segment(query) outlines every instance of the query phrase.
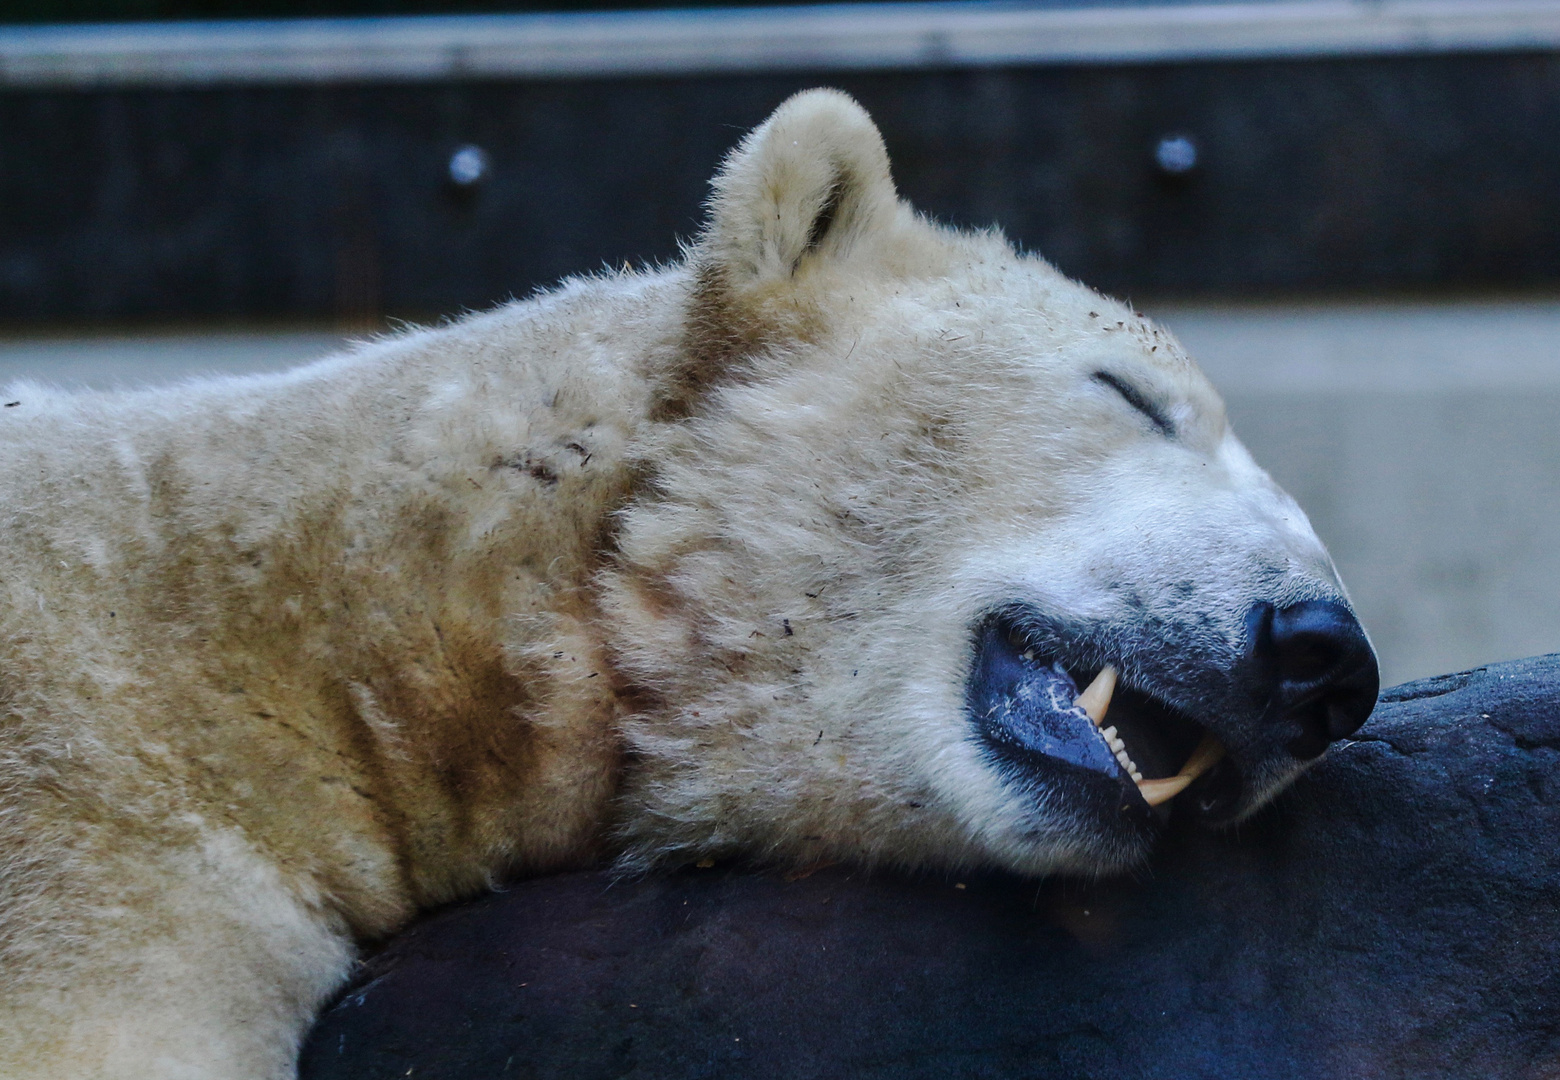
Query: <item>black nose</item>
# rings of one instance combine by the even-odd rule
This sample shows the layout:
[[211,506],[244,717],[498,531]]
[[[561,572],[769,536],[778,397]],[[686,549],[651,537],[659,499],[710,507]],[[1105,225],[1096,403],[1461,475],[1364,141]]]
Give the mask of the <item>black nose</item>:
[[1312,600],[1281,608],[1261,603],[1252,610],[1248,624],[1253,658],[1270,681],[1274,713],[1298,728],[1287,748],[1296,758],[1307,760],[1320,755],[1330,742],[1354,733],[1371,713],[1379,691],[1379,673],[1376,658],[1362,627],[1348,606],[1334,601]]

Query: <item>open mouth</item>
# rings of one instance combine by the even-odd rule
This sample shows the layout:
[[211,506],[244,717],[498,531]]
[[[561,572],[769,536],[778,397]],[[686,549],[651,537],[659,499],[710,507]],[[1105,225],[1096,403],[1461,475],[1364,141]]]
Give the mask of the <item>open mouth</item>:
[[1206,815],[1238,799],[1240,780],[1219,739],[1198,720],[1150,692],[1130,686],[1114,663],[1089,663],[1049,654],[1008,619],[990,618],[981,629],[968,694],[970,713],[987,745],[1009,770],[1105,780],[1123,796],[1134,792],[1146,808],[1160,808],[1154,816],[1164,817],[1172,800],[1194,787],[1198,809]]

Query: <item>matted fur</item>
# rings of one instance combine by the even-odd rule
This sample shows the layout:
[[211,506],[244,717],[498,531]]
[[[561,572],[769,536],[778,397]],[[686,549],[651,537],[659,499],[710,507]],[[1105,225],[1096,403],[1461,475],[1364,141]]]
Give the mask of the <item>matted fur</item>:
[[[1325,554],[1300,513],[1228,435],[1220,400],[1166,332],[989,234],[958,233],[923,221],[895,197],[881,140],[864,113],[844,95],[819,90],[793,98],[735,151],[716,180],[709,227],[683,265],[571,282],[538,299],[380,342],[280,376],[217,379],[133,394],[65,394],[35,385],[12,386],[0,425],[0,977],[0,1076],[288,1078],[309,1017],[348,973],[356,942],[392,932],[421,908],[478,891],[497,878],[617,858],[626,867],[731,853],[802,863],[831,858],[908,866],[1110,870],[1142,855],[1092,839],[1063,804],[1010,790],[972,743],[962,704],[972,618],[1018,597],[1106,622],[1166,596],[1165,624],[1222,644],[1257,588],[1278,601],[1338,588]],[[1175,417],[1171,441],[1089,374],[1104,367],[1130,377]]]

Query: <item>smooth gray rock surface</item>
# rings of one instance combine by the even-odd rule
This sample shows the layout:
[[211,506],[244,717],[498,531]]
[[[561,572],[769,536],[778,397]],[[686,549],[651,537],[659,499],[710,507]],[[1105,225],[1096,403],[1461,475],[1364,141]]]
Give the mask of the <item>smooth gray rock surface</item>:
[[1411,683],[1388,691],[1358,738],[1337,748],[1267,811],[1232,835],[1172,826],[1150,865],[1129,880],[1028,882],[1000,876],[913,879],[832,868],[795,881],[726,866],[628,882],[589,872],[534,880],[423,920],[366,963],[354,987],[322,1017],[303,1052],[304,1080],[348,1078],[910,1078],[1350,1078],[1398,1077],[1539,1078],[1560,1076],[1560,654]]

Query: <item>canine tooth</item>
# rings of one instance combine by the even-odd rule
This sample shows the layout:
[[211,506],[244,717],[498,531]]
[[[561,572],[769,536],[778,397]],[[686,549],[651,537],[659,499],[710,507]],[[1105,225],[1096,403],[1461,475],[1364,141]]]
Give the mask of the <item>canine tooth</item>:
[[1151,806],[1156,806],[1176,796],[1223,757],[1225,749],[1209,731],[1203,738],[1179,773],[1174,777],[1155,780],[1144,780],[1135,775],[1133,779],[1146,802]]
[[1206,732],[1199,744],[1178,774],[1194,779],[1204,773],[1221,759],[1225,752],[1224,747],[1210,732]]
[[1184,775],[1179,775],[1174,777],[1163,779],[1137,781],[1137,787],[1140,793],[1149,806],[1156,806],[1171,799],[1185,789],[1195,778]]
[[1114,667],[1107,665],[1101,669],[1097,676],[1080,694],[1074,703],[1083,710],[1097,726],[1101,724],[1105,716],[1113,695],[1117,680],[1117,672]]

